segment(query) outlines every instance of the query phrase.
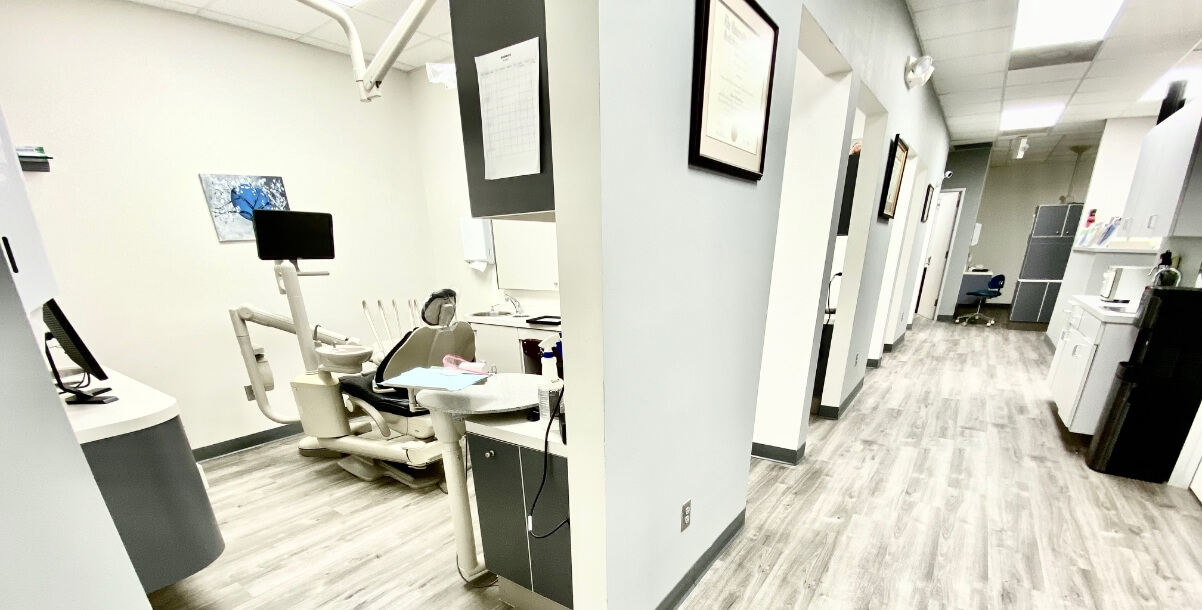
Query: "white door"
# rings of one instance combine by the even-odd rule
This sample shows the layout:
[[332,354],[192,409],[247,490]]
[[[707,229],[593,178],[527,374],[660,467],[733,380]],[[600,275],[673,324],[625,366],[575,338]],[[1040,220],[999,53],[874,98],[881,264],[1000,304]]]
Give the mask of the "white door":
[[934,223],[925,261],[925,269],[919,303],[918,314],[930,319],[935,319],[937,302],[942,286],[942,281],[963,191],[954,190],[939,194],[934,215]]

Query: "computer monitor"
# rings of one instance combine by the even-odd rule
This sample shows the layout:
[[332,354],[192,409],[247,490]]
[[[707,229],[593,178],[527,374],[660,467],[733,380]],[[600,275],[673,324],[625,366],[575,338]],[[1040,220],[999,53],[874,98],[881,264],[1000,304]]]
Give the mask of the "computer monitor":
[[265,260],[334,259],[334,245],[331,214],[322,213],[275,210],[256,210],[253,215],[252,220],[257,243],[258,257]]
[[[51,338],[56,339],[68,357],[80,367],[89,376],[101,381],[109,378],[96,359],[87,348],[55,300],[51,299],[43,306],[43,320],[49,330],[47,341]],[[56,383],[61,391],[72,395],[66,399],[69,404],[101,404],[115,401],[118,397],[103,394],[109,392],[112,388],[93,388],[85,389],[81,386],[71,386],[63,383],[47,345],[46,352]]]

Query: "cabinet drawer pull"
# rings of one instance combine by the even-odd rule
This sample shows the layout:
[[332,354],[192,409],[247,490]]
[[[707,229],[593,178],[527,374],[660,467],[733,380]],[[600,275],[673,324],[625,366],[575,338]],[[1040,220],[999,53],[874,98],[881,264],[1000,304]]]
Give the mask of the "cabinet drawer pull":
[[1077,355],[1078,349],[1082,346],[1079,344],[1075,344],[1077,345],[1074,345],[1070,355],[1075,358]]
[[1150,229],[1154,228],[1155,225],[1158,219],[1158,214],[1154,214],[1149,217],[1146,228]]
[[487,459],[492,459],[495,455],[495,451],[491,450],[489,450],[484,453],[484,457]]

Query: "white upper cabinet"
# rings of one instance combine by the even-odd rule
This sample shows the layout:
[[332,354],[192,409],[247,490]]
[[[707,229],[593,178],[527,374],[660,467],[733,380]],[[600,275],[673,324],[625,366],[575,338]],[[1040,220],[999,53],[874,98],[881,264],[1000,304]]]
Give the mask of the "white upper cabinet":
[[27,192],[23,173],[2,112],[0,110],[0,257],[3,265],[12,276],[26,313],[32,312],[57,294],[57,287]]
[[1143,141],[1124,215],[1124,225],[1119,235],[1132,238],[1179,237],[1202,237],[1202,163],[1198,162],[1202,131],[1202,99],[1189,104],[1148,132]]
[[548,291],[559,291],[557,256],[556,225],[552,222],[527,221],[494,219],[492,223],[494,248],[497,268],[498,287],[502,289]]

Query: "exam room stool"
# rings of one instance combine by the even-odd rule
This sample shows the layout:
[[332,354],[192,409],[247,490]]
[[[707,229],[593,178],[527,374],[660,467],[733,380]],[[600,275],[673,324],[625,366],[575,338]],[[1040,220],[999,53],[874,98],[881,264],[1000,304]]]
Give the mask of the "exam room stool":
[[986,289],[971,291],[966,294],[978,297],[978,307],[976,312],[955,318],[955,323],[967,325],[976,320],[980,319],[988,321],[986,326],[993,326],[997,320],[982,313],[981,309],[983,305],[987,300],[1000,297],[1001,291],[1005,284],[1005,275],[996,275],[990,278]]

